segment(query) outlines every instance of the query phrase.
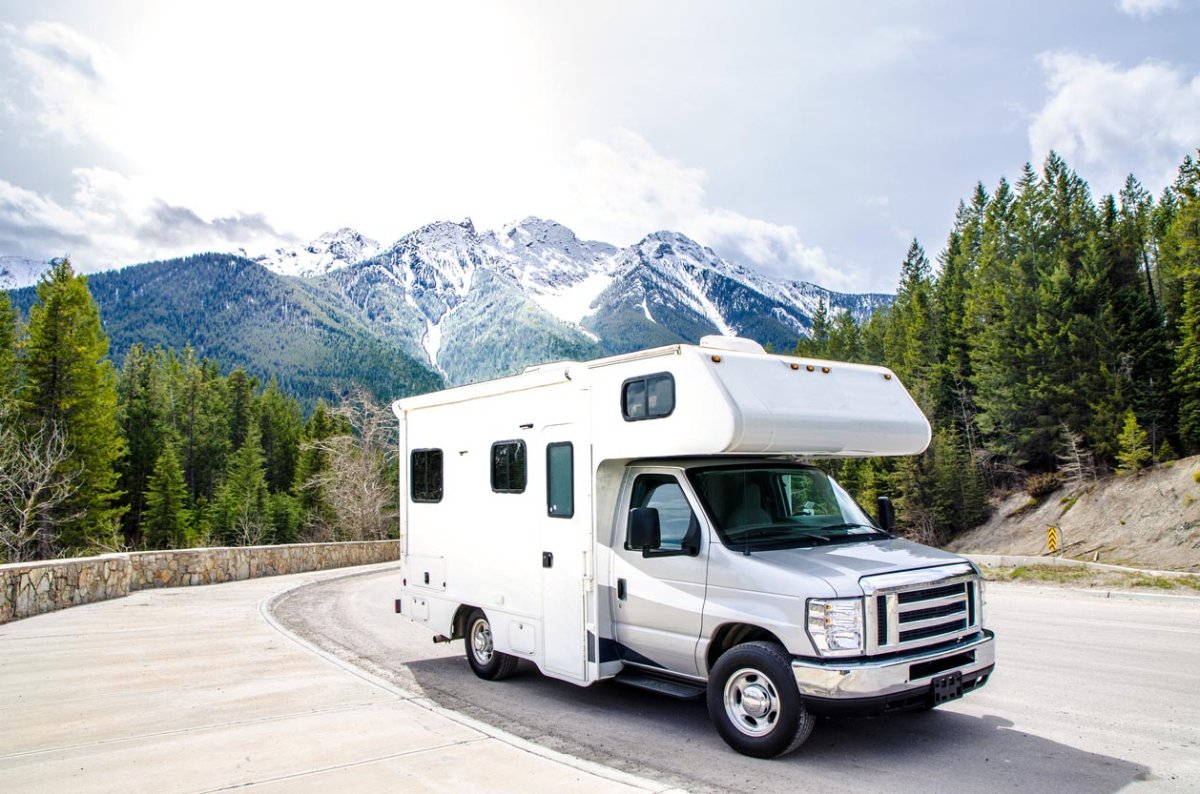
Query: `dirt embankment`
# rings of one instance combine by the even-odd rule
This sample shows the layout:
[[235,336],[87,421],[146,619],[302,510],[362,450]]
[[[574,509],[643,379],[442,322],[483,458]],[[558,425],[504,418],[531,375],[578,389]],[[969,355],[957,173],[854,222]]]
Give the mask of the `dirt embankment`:
[[1079,491],[1067,485],[1035,502],[1023,491],[1010,494],[996,505],[990,521],[953,539],[949,545],[950,550],[970,553],[1039,555],[1047,552],[1047,526],[1057,526],[1063,556],[1137,567],[1200,572],[1200,455],[1131,475],[1108,477]]

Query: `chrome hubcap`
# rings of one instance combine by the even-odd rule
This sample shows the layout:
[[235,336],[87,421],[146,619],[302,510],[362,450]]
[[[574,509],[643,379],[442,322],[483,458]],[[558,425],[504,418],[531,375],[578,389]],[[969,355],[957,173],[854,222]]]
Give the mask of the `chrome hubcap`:
[[475,658],[480,663],[486,665],[493,657],[493,644],[490,626],[486,620],[481,618],[473,623],[471,631],[472,647]]
[[780,705],[778,692],[773,682],[764,674],[750,667],[738,671],[728,678],[724,690],[724,703],[727,715],[732,723],[744,734],[754,737],[764,736],[772,731],[778,723]]

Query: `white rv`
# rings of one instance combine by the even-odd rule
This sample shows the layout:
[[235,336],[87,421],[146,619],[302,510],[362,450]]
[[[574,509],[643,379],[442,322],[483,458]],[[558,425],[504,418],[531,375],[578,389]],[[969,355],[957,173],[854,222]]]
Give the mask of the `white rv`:
[[676,697],[704,697],[717,731],[738,752],[772,758],[800,746],[821,714],[873,714],[929,708],[985,684],[994,664],[993,634],[983,628],[982,579],[963,558],[893,537],[890,502],[880,499],[878,524],[838,484],[801,458],[916,454],[930,442],[930,425],[895,375],[885,368],[767,354],[757,343],[740,338],[706,337],[699,346],[677,345],[587,362],[558,362],[529,368],[520,375],[396,401],[401,457],[401,589],[395,609],[433,631],[437,642],[463,638],[470,667],[485,680],[505,678],[524,658],[552,677],[584,685],[608,678]]

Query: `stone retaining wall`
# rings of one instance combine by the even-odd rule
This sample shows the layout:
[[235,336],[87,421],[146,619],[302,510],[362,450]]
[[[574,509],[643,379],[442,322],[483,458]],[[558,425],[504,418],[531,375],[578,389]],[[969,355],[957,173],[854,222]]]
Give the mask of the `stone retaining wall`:
[[397,540],[339,543],[323,543],[268,546],[209,548],[112,554],[93,557],[0,565],[0,624],[14,620],[77,605],[124,596],[140,589],[210,584],[260,577],[392,561],[398,559],[399,547]]

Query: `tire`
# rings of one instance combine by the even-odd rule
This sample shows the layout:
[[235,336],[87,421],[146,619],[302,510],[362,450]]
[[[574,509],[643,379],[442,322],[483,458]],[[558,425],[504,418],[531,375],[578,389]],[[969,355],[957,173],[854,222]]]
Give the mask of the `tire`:
[[518,658],[494,650],[490,623],[485,613],[477,607],[469,613],[465,624],[464,641],[467,659],[473,671],[479,678],[487,680],[500,680],[510,676],[517,670]]
[[793,676],[789,657],[781,646],[774,643],[756,641],[737,645],[725,652],[712,668],[708,683],[707,702],[710,719],[725,742],[738,752],[755,758],[775,758],[797,749],[811,735],[816,719],[805,708]]

